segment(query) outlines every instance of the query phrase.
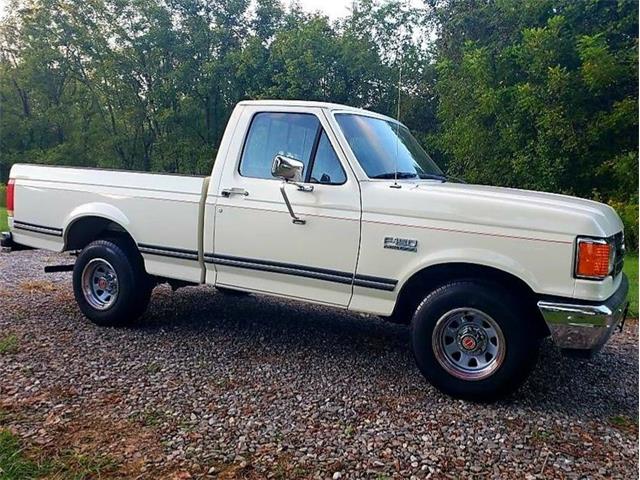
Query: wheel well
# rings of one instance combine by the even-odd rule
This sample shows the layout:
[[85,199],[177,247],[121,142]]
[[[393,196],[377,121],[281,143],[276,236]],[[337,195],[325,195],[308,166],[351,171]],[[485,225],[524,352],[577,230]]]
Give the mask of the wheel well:
[[68,226],[65,233],[65,245],[64,250],[80,250],[93,241],[98,239],[117,236],[129,239],[134,246],[135,242],[128,232],[123,227],[117,223],[104,217],[92,216],[86,216],[78,219]]
[[447,283],[457,280],[464,280],[489,281],[503,286],[522,300],[538,321],[541,335],[546,337],[549,333],[548,329],[538,308],[536,295],[530,287],[522,280],[514,275],[492,267],[468,263],[448,263],[428,267],[414,274],[405,283],[399,293],[395,308],[390,318],[393,322],[408,324],[415,310],[426,294]]

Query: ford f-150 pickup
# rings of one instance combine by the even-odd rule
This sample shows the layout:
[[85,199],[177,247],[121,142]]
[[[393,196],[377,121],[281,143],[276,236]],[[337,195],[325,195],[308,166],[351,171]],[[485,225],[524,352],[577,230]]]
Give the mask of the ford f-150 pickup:
[[622,271],[624,251],[623,224],[613,209],[601,203],[561,195],[461,183],[445,176],[403,124],[379,114],[342,105],[297,101],[248,101],[239,103],[228,122],[210,177],[200,177],[18,164],[12,167],[6,195],[10,230],[3,234],[2,245],[72,252],[77,255],[73,268],[73,289],[82,313],[97,325],[118,326],[132,323],[145,312],[154,285],[165,281],[174,285],[209,284],[221,289],[266,294],[382,316],[411,326],[414,359],[426,378],[445,393],[462,398],[489,400],[509,394],[523,382],[536,362],[541,340],[549,335],[564,351],[585,354],[597,353],[626,315],[628,283]]

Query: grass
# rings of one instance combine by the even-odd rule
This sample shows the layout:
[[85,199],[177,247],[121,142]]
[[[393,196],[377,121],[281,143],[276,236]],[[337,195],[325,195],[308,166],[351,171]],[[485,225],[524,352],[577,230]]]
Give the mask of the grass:
[[18,351],[19,343],[17,337],[14,335],[8,335],[0,339],[0,354],[4,354],[15,353]]
[[40,466],[25,457],[20,443],[17,437],[8,430],[0,430],[0,477],[4,480],[20,480],[24,479],[37,478],[43,474]]
[[637,420],[631,417],[624,415],[617,415],[610,417],[609,422],[614,426],[619,429],[624,430],[631,432],[637,431],[638,425]]
[[0,207],[0,231],[8,231],[7,215],[6,208],[2,207]]
[[146,365],[145,369],[149,374],[153,374],[157,373],[161,371],[161,366],[159,363],[155,362],[151,362]]
[[144,426],[151,427],[159,426],[168,419],[166,415],[163,411],[148,408],[136,415],[136,416],[142,423]]
[[20,480],[46,478],[50,478],[70,480],[87,480],[108,477],[116,471],[118,466],[111,458],[103,456],[88,456],[72,451],[67,451],[53,457],[48,456],[41,462],[28,456],[19,438],[7,429],[0,429],[0,480]]
[[114,478],[118,467],[118,463],[109,457],[101,455],[96,456],[83,454],[73,451],[68,451],[51,460],[50,458],[45,466],[46,472],[46,478],[59,478],[67,480],[88,480],[104,478]]
[[629,318],[638,318],[638,267],[638,253],[628,254],[625,258],[624,271],[628,278],[630,287],[629,294],[630,305],[629,310]]

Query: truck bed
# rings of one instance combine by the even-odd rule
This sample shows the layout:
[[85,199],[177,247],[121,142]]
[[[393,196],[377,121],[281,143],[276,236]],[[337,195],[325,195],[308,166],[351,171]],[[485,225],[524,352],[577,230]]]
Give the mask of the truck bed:
[[[146,246],[147,252],[153,252],[154,245],[170,246],[176,250],[197,251],[200,202],[206,177],[143,173],[102,169],[57,167],[21,164],[13,166],[12,177],[15,181],[15,209],[9,225],[17,243],[33,247],[61,251],[65,248],[68,233],[76,220],[91,215],[112,221],[127,231],[139,246]],[[155,275],[171,277],[189,281],[199,281],[201,270],[196,257],[169,258],[144,253],[145,263],[148,272]]]

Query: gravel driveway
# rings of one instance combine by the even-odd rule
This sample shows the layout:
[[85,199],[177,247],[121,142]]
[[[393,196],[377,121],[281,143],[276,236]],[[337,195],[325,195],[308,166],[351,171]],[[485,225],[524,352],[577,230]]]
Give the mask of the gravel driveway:
[[432,388],[417,371],[411,354],[408,329],[372,317],[256,296],[234,297],[202,286],[173,291],[165,285],[155,289],[149,311],[137,327],[128,329],[97,328],[82,317],[74,302],[69,273],[44,275],[43,265],[69,262],[68,257],[39,251],[0,253],[0,339],[14,336],[15,346],[0,354],[0,425],[13,431],[30,450],[54,456],[63,451],[111,459],[100,478],[435,478],[638,478],[638,350],[637,322],[629,322],[623,334],[616,334],[602,353],[592,361],[564,359],[551,345],[545,343],[537,369],[528,383],[510,400],[486,406],[450,399]]

